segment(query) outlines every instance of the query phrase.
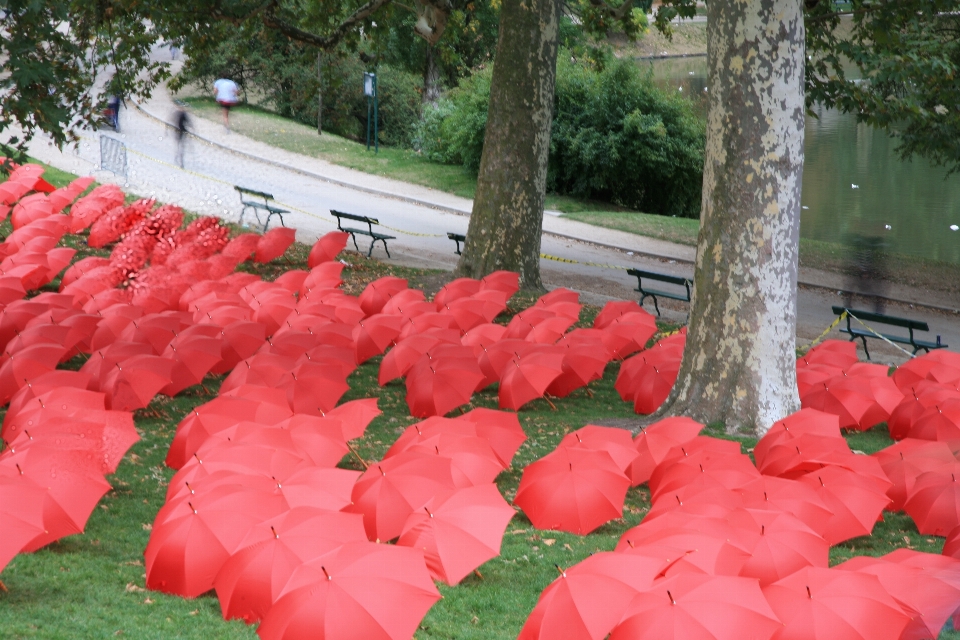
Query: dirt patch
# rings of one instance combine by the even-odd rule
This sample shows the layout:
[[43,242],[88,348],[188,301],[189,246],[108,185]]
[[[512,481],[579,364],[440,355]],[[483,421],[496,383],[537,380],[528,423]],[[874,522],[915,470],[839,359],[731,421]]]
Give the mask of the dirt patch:
[[632,42],[624,36],[620,35],[612,36],[609,41],[618,57],[652,57],[706,55],[706,22],[695,22],[675,25],[672,39],[669,39],[653,27],[636,42]]

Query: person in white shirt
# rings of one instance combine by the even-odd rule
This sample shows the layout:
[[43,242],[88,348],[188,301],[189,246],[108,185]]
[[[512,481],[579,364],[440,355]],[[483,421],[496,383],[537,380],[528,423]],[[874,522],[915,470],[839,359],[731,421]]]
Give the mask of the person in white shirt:
[[239,103],[239,87],[233,80],[225,78],[219,78],[214,83],[214,92],[217,103],[221,105],[223,112],[223,118],[225,130],[229,131],[229,116],[230,108]]

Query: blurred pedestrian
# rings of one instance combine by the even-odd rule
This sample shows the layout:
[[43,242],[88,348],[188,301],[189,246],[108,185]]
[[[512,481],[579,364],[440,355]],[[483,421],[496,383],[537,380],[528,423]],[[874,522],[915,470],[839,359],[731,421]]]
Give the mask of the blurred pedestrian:
[[179,108],[174,117],[174,124],[176,128],[177,147],[176,158],[177,165],[182,168],[184,167],[184,154],[187,134],[189,133],[190,121],[189,117],[186,111]]
[[232,107],[239,103],[239,87],[233,80],[226,78],[219,78],[214,83],[214,89],[215,99],[222,108],[224,126],[226,131],[230,132],[229,121],[229,114]]
[[873,311],[877,313],[883,313],[885,309],[886,271],[884,262],[886,243],[880,235],[867,231],[861,232],[857,231],[848,234],[845,240],[849,261],[846,271],[847,275],[845,287],[844,304],[851,309],[854,293],[872,301]]

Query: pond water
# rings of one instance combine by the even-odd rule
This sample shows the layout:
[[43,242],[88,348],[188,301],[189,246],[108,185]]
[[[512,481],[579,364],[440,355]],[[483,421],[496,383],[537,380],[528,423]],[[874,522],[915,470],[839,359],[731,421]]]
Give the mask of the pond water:
[[[807,117],[805,136],[805,161],[802,196],[801,237],[834,242],[843,240],[848,234],[880,235],[890,251],[960,264],[960,231],[951,230],[952,225],[960,226],[960,174],[948,176],[947,170],[920,159],[904,162],[895,153],[896,144],[886,133],[858,123],[854,116],[818,107],[817,118]],[[637,64],[650,67],[655,81],[662,86],[682,92],[700,105],[704,104],[706,82],[706,57],[641,61]]]

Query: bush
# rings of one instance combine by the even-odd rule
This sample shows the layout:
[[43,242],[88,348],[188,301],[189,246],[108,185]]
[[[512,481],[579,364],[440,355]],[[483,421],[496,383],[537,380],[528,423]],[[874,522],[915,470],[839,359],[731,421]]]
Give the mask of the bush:
[[[599,72],[562,54],[558,63],[555,106],[547,180],[547,191],[604,201],[646,212],[687,217],[699,217],[706,125],[686,99],[661,90],[630,61],[614,61]],[[475,171],[479,168],[489,95],[491,74],[489,70],[478,73],[447,95],[436,108],[427,110],[414,142],[430,160],[460,164]]]

